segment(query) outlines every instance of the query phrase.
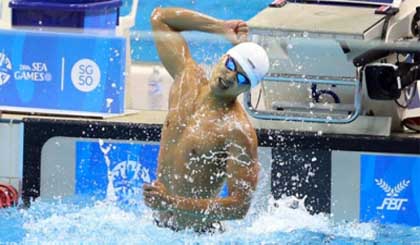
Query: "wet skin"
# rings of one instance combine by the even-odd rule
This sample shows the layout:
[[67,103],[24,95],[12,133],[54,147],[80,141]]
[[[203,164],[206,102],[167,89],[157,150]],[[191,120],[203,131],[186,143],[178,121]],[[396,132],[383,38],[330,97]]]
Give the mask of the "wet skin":
[[[169,8],[171,9],[156,9],[151,17],[156,43],[162,63],[174,79],[170,92],[168,113],[163,126],[158,163],[158,180],[150,185],[145,184],[144,189],[145,203],[155,210],[159,221],[177,229],[193,228],[197,230],[208,227],[218,221],[243,218],[248,211],[252,194],[256,187],[259,168],[257,160],[257,139],[255,131],[242,107],[237,100],[238,95],[250,89],[250,85],[239,85],[235,73],[244,71],[237,63],[237,71],[231,71],[225,67],[227,56],[223,56],[214,68],[210,79],[206,78],[205,71],[192,59],[185,41],[179,33],[184,30],[196,30],[222,34],[234,43],[240,42],[239,37],[247,34],[248,29],[244,21],[220,21],[201,14],[183,9]],[[228,197],[222,198],[216,197],[225,181],[227,181],[229,192]]]

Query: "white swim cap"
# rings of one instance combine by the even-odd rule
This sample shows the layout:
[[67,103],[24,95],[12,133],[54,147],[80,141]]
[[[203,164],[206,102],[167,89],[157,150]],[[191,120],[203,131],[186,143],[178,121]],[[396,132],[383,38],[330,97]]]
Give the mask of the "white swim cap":
[[263,78],[268,71],[269,67],[269,59],[267,54],[265,50],[259,45],[255,43],[249,42],[245,42],[237,45],[227,51],[227,54],[233,58],[242,68],[251,82],[251,87],[256,87]]

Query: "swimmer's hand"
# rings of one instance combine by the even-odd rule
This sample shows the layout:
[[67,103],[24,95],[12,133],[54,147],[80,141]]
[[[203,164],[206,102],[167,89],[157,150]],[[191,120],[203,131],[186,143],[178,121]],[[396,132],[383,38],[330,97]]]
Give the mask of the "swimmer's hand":
[[172,206],[170,202],[170,196],[167,191],[165,187],[161,182],[157,181],[156,181],[151,184],[146,184],[146,182],[143,186],[143,192],[145,204],[149,207],[156,210],[167,210],[172,208]]
[[226,38],[234,44],[234,45],[247,41],[248,37],[249,28],[246,22],[241,20],[228,20],[227,22],[226,20],[224,24],[225,28],[225,32]]

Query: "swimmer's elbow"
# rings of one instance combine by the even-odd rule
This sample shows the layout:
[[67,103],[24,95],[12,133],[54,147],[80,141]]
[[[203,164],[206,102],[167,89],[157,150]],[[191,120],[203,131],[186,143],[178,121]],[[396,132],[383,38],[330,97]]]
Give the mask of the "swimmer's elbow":
[[153,25],[153,23],[162,22],[162,19],[164,15],[164,9],[160,7],[158,7],[154,9],[151,15],[151,21]]
[[166,18],[167,19],[173,18],[175,16],[176,8],[172,8],[168,7],[167,8],[163,7],[156,7],[152,12],[151,17],[151,21],[153,22],[155,21],[164,22]]

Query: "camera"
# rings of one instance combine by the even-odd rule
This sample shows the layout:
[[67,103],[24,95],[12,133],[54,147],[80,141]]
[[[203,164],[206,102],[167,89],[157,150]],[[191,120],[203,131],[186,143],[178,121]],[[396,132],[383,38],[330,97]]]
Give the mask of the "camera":
[[382,100],[394,100],[399,98],[401,94],[401,90],[412,83],[420,79],[419,65],[414,63],[399,63],[395,64],[383,63],[372,63],[374,64],[369,64],[364,67],[364,72],[368,95],[371,99]]
[[366,65],[364,71],[367,88],[368,95],[371,99],[382,100],[389,100],[396,99],[400,98],[402,86],[401,82],[401,78],[398,73],[398,66],[392,64],[388,64],[372,64]]

